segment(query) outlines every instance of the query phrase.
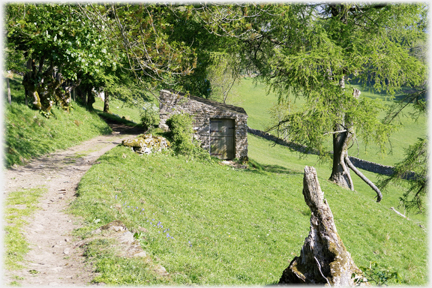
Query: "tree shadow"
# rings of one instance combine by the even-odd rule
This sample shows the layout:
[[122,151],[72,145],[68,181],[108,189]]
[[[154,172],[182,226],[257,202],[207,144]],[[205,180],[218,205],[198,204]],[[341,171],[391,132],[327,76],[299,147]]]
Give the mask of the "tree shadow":
[[252,166],[254,168],[245,170],[252,173],[262,174],[273,173],[278,174],[295,175],[302,174],[304,173],[294,170],[290,169],[286,167],[278,165],[273,165],[267,164],[269,165],[261,164],[255,160],[251,160],[249,165],[250,167]]

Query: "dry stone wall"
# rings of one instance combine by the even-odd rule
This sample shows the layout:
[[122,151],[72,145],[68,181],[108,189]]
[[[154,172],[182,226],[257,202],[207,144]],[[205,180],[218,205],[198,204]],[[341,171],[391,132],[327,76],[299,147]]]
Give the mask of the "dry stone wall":
[[[305,146],[298,144],[292,142],[286,141],[275,136],[263,131],[254,129],[248,127],[248,132],[255,135],[274,142],[281,145],[286,146],[294,150],[299,152],[317,155],[319,154],[319,152],[311,149],[309,149]],[[361,159],[355,157],[349,156],[350,161],[358,168],[371,172],[377,173],[383,175],[392,175],[395,169],[391,166],[382,165],[377,163],[371,162]],[[417,175],[413,172],[411,172],[406,174],[403,178],[408,180],[413,179]]]
[[194,96],[190,96],[186,97],[184,94],[167,90],[161,90],[159,99],[160,119],[160,128],[166,127],[166,121],[172,116],[176,114],[185,113],[192,115],[194,120],[193,127],[195,135],[202,143],[203,148],[210,151],[210,119],[233,119],[235,123],[235,158],[242,159],[247,158],[248,149],[247,134],[247,115],[244,109],[236,106],[228,105]]

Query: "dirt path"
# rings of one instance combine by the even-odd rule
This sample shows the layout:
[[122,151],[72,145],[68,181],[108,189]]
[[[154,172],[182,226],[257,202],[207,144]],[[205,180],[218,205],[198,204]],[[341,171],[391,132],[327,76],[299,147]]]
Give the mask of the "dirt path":
[[[25,257],[25,269],[14,271],[5,271],[3,283],[10,283],[15,280],[23,286],[50,285],[86,286],[94,276],[89,265],[85,265],[81,249],[74,246],[75,241],[71,235],[71,231],[81,226],[79,221],[63,211],[75,198],[76,189],[81,178],[100,156],[121,143],[122,140],[143,132],[141,131],[127,129],[123,125],[111,125],[114,131],[112,135],[96,137],[64,151],[60,151],[37,159],[25,166],[7,170],[4,176],[5,184],[5,194],[26,188],[46,187],[47,191],[40,199],[39,208],[34,214],[25,230],[25,235],[30,245],[31,250]],[[16,280],[13,276],[19,276],[21,280]]]

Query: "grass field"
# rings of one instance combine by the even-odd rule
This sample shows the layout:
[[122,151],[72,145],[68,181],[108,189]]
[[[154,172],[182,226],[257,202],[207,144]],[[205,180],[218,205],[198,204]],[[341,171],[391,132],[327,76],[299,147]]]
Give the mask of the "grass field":
[[[70,208],[73,213],[83,217],[87,226],[75,233],[84,238],[91,236],[90,231],[113,220],[122,220],[132,231],[144,226],[149,232],[142,235],[141,242],[143,248],[153,259],[166,268],[170,275],[164,278],[153,274],[145,262],[134,259],[121,259],[101,250],[106,250],[100,242],[88,244],[89,261],[93,262],[100,275],[94,280],[111,284],[157,285],[162,284],[188,285],[192,284],[207,285],[265,285],[277,282],[282,272],[300,249],[308,233],[310,213],[301,193],[304,165],[314,165],[317,169],[321,185],[333,212],[339,233],[357,265],[368,266],[370,261],[378,262],[381,267],[400,272],[405,284],[416,285],[426,284],[427,278],[427,234],[417,224],[426,225],[424,216],[414,215],[408,221],[388,209],[398,204],[397,199],[402,187],[392,186],[380,204],[374,201],[374,192],[360,182],[355,180],[356,191],[345,190],[327,181],[331,171],[324,165],[319,165],[315,156],[299,159],[297,155],[286,148],[279,146],[269,149],[270,142],[251,135],[249,139],[249,156],[259,169],[238,170],[212,162],[188,161],[188,158],[162,154],[141,157],[124,147],[117,147],[99,159],[100,163],[87,172],[80,184],[77,199]],[[115,205],[122,207],[120,212]],[[370,172],[367,176],[374,179]]]

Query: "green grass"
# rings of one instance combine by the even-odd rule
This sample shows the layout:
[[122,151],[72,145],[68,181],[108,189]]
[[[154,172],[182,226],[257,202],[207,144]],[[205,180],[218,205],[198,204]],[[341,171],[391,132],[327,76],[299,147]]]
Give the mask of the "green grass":
[[[111,96],[109,103],[109,110],[111,114],[116,114],[120,116],[121,117],[125,117],[127,121],[128,120],[132,121],[136,123],[141,123],[140,110],[136,107],[132,105],[130,105],[120,100],[116,99],[113,99]],[[95,102],[92,106],[97,110],[103,111],[103,109],[104,103],[101,98],[97,97],[96,96]]]
[[[403,219],[388,208],[397,206],[403,187],[392,186],[380,204],[374,201],[375,193],[366,185],[355,179],[356,192],[345,190],[326,180],[331,174],[328,164],[319,165],[316,155],[300,159],[297,154],[282,146],[269,147],[270,142],[249,134],[249,156],[259,169],[237,170],[212,162],[192,161],[188,158],[162,154],[140,156],[121,146],[110,151],[99,159],[100,163],[89,170],[79,185],[78,197],[71,207],[72,213],[83,216],[88,226],[77,231],[81,237],[88,237],[91,230],[114,220],[121,220],[132,230],[143,227],[149,231],[141,241],[143,249],[171,274],[167,277],[158,277],[145,273],[150,269],[144,261],[113,258],[106,252],[97,252],[100,247],[90,249],[97,272],[101,273],[97,281],[113,284],[155,285],[160,284],[188,285],[192,284],[207,285],[265,285],[275,283],[294,256],[299,255],[302,244],[309,231],[310,212],[303,199],[302,192],[303,167],[309,164],[317,168],[321,186],[332,209],[340,236],[358,266],[368,266],[370,261],[375,261],[381,266],[397,271],[401,274],[405,284],[420,285],[427,283],[427,234],[417,224],[427,225],[423,215],[410,215],[411,220]],[[373,173],[364,173],[375,181]],[[122,206],[119,212],[115,205]],[[120,278],[129,273],[126,279]]]
[[11,81],[12,99],[12,104],[4,104],[6,112],[5,123],[6,132],[5,139],[5,163],[8,168],[15,164],[23,164],[29,159],[52,152],[58,149],[64,149],[102,134],[107,134],[111,133],[110,127],[94,112],[90,112],[76,103],[72,103],[74,109],[69,113],[56,107],[52,109],[55,116],[51,116],[48,120],[37,111],[31,109],[24,104],[24,99],[23,88],[19,81],[19,76],[16,79]]
[[5,268],[9,270],[16,270],[22,268],[25,254],[29,251],[28,244],[23,234],[23,227],[28,224],[28,220],[37,208],[38,198],[47,190],[42,188],[35,188],[33,189],[28,189],[9,193],[6,199],[5,204],[4,216],[6,221],[4,242],[5,246],[5,259],[4,257]]

